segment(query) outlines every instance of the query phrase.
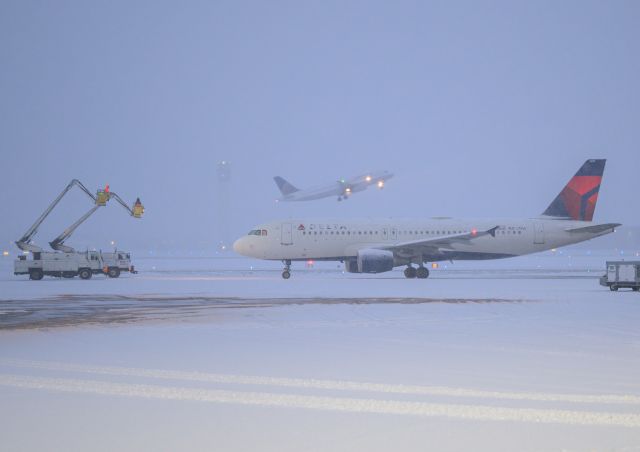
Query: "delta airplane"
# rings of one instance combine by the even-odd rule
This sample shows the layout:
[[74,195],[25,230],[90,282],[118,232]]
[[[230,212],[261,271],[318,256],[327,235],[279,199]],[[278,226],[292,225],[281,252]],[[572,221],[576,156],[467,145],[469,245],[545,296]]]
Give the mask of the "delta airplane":
[[285,266],[281,276],[288,280],[292,261],[310,260],[339,261],[344,262],[346,271],[353,273],[378,273],[390,271],[395,267],[407,266],[404,272],[406,278],[427,278],[430,274],[424,263],[448,260],[480,260],[512,257],[538,252],[584,241],[613,232],[619,223],[596,224],[592,222],[605,165],[605,159],[592,159],[586,161],[540,217],[521,219],[494,219],[474,220],[437,217],[423,220],[405,220],[387,219],[354,221],[330,219],[307,219],[285,220],[259,225],[234,243],[234,250],[240,254],[254,258],[282,261]]
[[279,176],[273,177],[282,195],[277,201],[307,201],[336,196],[338,201],[345,200],[354,193],[362,191],[373,185],[380,189],[384,188],[386,180],[392,178],[393,174],[387,171],[377,171],[346,179],[342,179],[332,184],[304,189],[300,190],[284,179]]

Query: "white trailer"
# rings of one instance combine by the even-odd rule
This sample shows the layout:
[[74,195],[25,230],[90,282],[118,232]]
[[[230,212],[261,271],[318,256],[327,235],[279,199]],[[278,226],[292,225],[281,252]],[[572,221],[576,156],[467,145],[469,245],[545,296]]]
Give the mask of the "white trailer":
[[607,271],[600,279],[600,284],[604,286],[608,286],[612,291],[616,291],[620,288],[630,288],[634,291],[640,291],[640,261],[606,261]]
[[99,274],[104,272],[104,262],[99,251],[88,251],[86,252],[75,252],[71,253],[55,252],[35,252],[31,253],[32,258],[28,259],[26,255],[19,256],[14,262],[14,275],[29,275],[30,279],[35,280],[41,280],[45,275],[68,278],[72,278],[78,276],[82,279],[90,279],[93,274]]

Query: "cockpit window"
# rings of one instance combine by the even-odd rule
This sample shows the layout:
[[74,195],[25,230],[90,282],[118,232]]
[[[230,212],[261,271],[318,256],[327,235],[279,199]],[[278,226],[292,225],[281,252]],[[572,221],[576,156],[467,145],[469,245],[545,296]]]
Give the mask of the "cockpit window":
[[255,230],[251,230],[248,234],[249,235],[263,236],[267,236],[267,230],[263,229],[259,229]]

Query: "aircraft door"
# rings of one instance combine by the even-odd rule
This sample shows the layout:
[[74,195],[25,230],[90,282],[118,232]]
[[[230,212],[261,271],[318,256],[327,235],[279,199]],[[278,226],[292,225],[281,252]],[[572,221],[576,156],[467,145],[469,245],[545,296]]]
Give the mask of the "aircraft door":
[[281,244],[284,245],[291,245],[293,244],[292,235],[292,231],[293,227],[291,223],[283,223],[281,226]]
[[534,244],[544,244],[545,242],[545,238],[544,223],[539,221],[534,221]]

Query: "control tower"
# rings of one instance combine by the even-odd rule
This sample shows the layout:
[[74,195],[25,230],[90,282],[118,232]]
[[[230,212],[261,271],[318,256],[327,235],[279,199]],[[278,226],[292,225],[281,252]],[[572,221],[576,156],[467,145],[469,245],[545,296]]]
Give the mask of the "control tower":
[[216,204],[215,210],[216,214],[215,222],[216,226],[214,229],[216,234],[215,239],[216,246],[218,251],[225,251],[230,249],[231,239],[229,233],[229,225],[231,222],[231,217],[232,211],[230,207],[231,185],[231,167],[230,162],[226,160],[221,160],[217,166],[217,183],[215,200]]

